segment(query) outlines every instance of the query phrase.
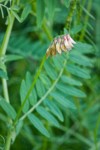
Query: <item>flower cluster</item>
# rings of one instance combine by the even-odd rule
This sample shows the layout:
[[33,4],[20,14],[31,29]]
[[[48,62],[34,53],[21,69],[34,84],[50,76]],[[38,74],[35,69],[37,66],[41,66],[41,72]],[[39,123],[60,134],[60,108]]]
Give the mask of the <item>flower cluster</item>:
[[63,51],[67,52],[65,51],[69,51],[73,48],[73,44],[77,43],[71,38],[69,34],[65,35],[63,35],[58,37],[54,39],[52,43],[47,50],[46,54],[47,58],[49,56],[53,56],[57,54],[55,53],[57,53],[61,54]]

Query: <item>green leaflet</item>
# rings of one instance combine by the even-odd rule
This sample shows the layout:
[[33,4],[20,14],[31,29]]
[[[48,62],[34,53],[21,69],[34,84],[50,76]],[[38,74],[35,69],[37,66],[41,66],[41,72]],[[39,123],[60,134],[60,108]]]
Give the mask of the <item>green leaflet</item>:
[[47,14],[48,12],[48,19],[52,24],[53,20],[55,11],[56,4],[56,0],[45,0],[46,6],[46,7],[48,11]]
[[19,22],[22,23],[27,17],[31,11],[31,5],[27,4],[24,8],[22,12],[21,16],[19,16],[15,9],[12,8],[11,11],[12,13]]
[[[34,44],[33,42],[30,38],[29,39],[25,33],[23,36],[23,32],[19,31],[21,32],[16,35],[15,33],[14,35],[10,37],[9,46],[8,44],[9,49],[8,49],[12,54],[16,54],[15,53],[20,55],[23,56],[24,56],[24,58],[30,57],[34,57],[35,60],[40,60],[40,57],[41,59],[44,55],[46,49],[48,45],[48,43],[44,43],[43,45],[42,41],[34,41]],[[28,30],[30,31],[30,30],[32,31],[36,29],[32,29],[35,27],[29,27],[32,28]],[[38,48],[38,52],[37,50]]]
[[20,131],[21,130],[23,125],[23,121],[18,121],[17,125],[16,126],[16,134],[18,135]]
[[27,6],[26,4],[22,12],[21,17],[21,21],[23,22],[27,17],[31,11],[31,5],[27,4]]
[[76,109],[76,107],[73,102],[70,101],[72,100],[69,100],[65,97],[64,96],[62,93],[58,92],[54,92],[50,94],[59,104],[67,108]]
[[16,10],[15,12],[12,8],[11,11],[11,12],[17,20],[21,23],[22,21],[20,17],[16,12]]
[[0,120],[1,120],[6,123],[7,119],[7,115],[6,117],[5,114],[1,114],[0,112]]
[[65,27],[64,30],[64,34],[69,34],[69,32]]
[[[28,98],[31,105],[33,106],[37,101],[37,94],[35,88],[34,88],[30,94],[29,98]],[[30,73],[28,72],[27,71],[26,78],[26,83],[27,89],[29,89],[32,83],[32,78]]]
[[58,55],[54,57],[53,58],[53,62],[56,68],[59,70],[63,67],[63,64],[64,58]]
[[8,79],[7,73],[1,69],[0,70],[0,78],[3,78]]
[[37,19],[37,26],[40,27],[41,27],[43,21],[45,9],[45,5],[44,0],[37,0],[36,3],[36,9],[37,13],[36,11],[37,15],[36,13]]
[[57,77],[57,73],[54,69],[53,66],[52,66],[48,63],[46,62],[44,65],[44,67],[48,76],[52,79],[55,80]]
[[63,2],[66,7],[68,8],[70,6],[70,2],[72,1],[68,0],[64,0]]
[[37,102],[37,94],[35,88],[34,88],[31,93],[29,97],[29,101],[32,106]]
[[94,28],[91,23],[88,22],[87,24],[89,28],[90,28],[93,32]]
[[[22,103],[26,96],[26,95],[30,88],[32,83],[32,78],[29,72],[27,72],[25,80],[22,80],[21,87],[20,86],[20,91],[21,103]],[[32,106],[37,102],[37,94],[35,88],[34,88],[30,94],[23,108],[23,111],[24,113],[28,111],[29,107],[29,101]]]
[[39,78],[36,83],[36,89],[37,93],[40,98],[45,94],[45,88],[43,84]]
[[4,70],[2,71],[6,72],[6,66],[3,61],[1,56],[0,59],[0,70]]
[[79,77],[82,78],[86,79],[90,79],[90,75],[87,69],[79,67],[79,66],[72,64],[68,64],[66,68],[66,70],[73,74],[74,75]]
[[11,9],[17,12],[21,9],[20,8],[18,5],[15,5],[11,7]]
[[93,48],[90,44],[79,42],[77,42],[74,46],[73,52],[74,50],[74,49],[79,52],[85,54],[89,53],[93,53],[94,52]]
[[[27,86],[24,80],[22,80],[20,90],[21,103],[23,103],[24,98],[25,99],[27,92],[28,91]],[[23,108],[23,111],[24,113],[28,111],[29,107],[29,101],[27,100]]]
[[30,104],[33,106],[37,101],[37,96],[36,91],[37,90],[33,89],[29,97]]
[[0,4],[0,9],[2,18],[4,18],[4,12],[2,6]]
[[83,26],[84,25],[80,24],[75,26],[71,29],[71,35],[72,35],[76,34],[82,30]]
[[44,74],[42,73],[41,72],[40,77],[41,81],[44,83],[47,88],[49,88],[51,86],[51,82],[49,78],[47,78],[49,77]]
[[80,86],[82,86],[82,83],[78,80],[74,79],[71,77],[70,77],[63,75],[61,78],[61,81],[62,79],[63,83],[67,83],[71,85]]
[[91,67],[93,66],[92,63],[91,59],[88,58],[88,57],[80,55],[77,55],[77,53],[75,54],[70,54],[70,57],[69,57],[71,61],[80,65],[88,67],[86,66]]
[[[65,86],[67,85],[61,83],[60,85],[60,83],[56,85],[57,89],[58,89],[62,92],[68,95],[75,96],[75,97],[79,97],[83,98],[86,97],[86,94],[82,91],[72,86],[67,86],[69,85]],[[60,95],[59,94],[59,96],[60,96]]]
[[49,133],[46,129],[43,124],[40,120],[41,119],[38,119],[35,115],[31,114],[27,116],[29,117],[28,118],[29,120],[35,128],[45,136],[48,137],[50,137]]
[[0,105],[2,108],[11,119],[15,119],[16,115],[16,111],[15,110],[10,104],[5,101],[5,99],[0,96]]
[[53,114],[61,121],[64,121],[64,118],[62,113],[60,109],[54,101],[48,100],[46,99],[44,102],[45,105],[48,106],[48,107]]
[[82,7],[83,11],[91,18],[95,20],[95,17],[84,7]]
[[3,57],[3,61],[6,62],[13,61],[21,59],[23,59],[23,57],[19,55],[6,55]]
[[46,111],[46,109],[41,106],[40,106],[36,109],[37,111],[42,117],[48,121],[49,121],[49,123],[56,127],[60,127],[60,125],[58,121],[56,119],[50,112]]

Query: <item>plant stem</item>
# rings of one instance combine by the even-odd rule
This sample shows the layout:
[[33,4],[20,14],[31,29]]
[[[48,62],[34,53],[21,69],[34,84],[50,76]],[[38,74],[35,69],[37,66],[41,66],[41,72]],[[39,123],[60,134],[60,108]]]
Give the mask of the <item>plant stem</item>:
[[[14,21],[14,17],[11,13],[10,15],[12,15],[7,17],[9,17],[7,29],[5,34],[4,37],[2,44],[0,48],[0,56],[4,56],[6,52],[8,44],[12,29]],[[8,102],[9,104],[10,100],[9,102],[9,96],[8,92],[7,83],[6,79],[2,79],[3,91],[4,96],[7,103]],[[10,145],[12,136],[12,132],[9,130],[8,129],[7,141],[6,141],[4,150],[9,150],[10,149]],[[9,119],[8,118],[8,122],[10,123],[13,121]],[[9,19],[10,18],[12,19]]]
[[9,21],[7,29],[2,43],[0,50],[0,56],[5,55],[8,44],[11,32],[14,20],[14,17],[11,13],[11,17],[10,15],[11,19]]
[[7,83],[6,79],[2,79],[3,91],[4,97],[7,102],[10,103],[9,98],[8,90]]
[[15,119],[14,124],[15,126],[17,122],[19,117],[20,117],[22,110],[26,102],[29,97],[29,96],[32,91],[39,76],[43,66],[46,59],[46,55],[45,55],[42,60],[41,64],[38,70],[32,83],[31,86],[28,91],[26,95],[20,108]]
[[70,4],[70,9],[69,13],[67,17],[66,23],[66,27],[69,32],[71,24],[73,14],[76,8],[76,6],[77,0],[72,0]]
[[10,146],[12,135],[12,131],[9,131],[8,133],[6,142],[4,150],[10,150]]
[[[39,76],[41,71],[46,59],[46,54],[43,58],[37,73],[36,74],[34,79],[32,83],[30,88],[29,89],[26,96],[25,97],[21,106],[18,112],[14,122],[13,124],[16,125],[17,122],[19,117],[20,117],[22,110],[28,98],[34,87]],[[45,32],[46,33],[49,40],[51,41],[53,38],[50,32],[46,26],[47,25],[43,24],[43,28]]]
[[[67,60],[65,59],[63,68],[61,70],[57,78],[54,82],[53,84],[45,94],[32,108],[18,120],[23,120],[32,112],[39,106],[48,95],[54,88],[57,83],[59,80],[64,70],[65,66],[67,62]],[[68,55],[67,54],[67,56],[68,56]]]
[[[5,34],[4,37],[2,44],[0,48],[0,56],[1,56],[5,55],[7,48],[10,36],[13,24],[14,20],[14,17],[11,15],[10,17],[13,19],[9,20],[8,26]],[[4,96],[6,101],[9,103],[9,97],[8,92],[7,83],[6,79],[2,79],[3,89]]]

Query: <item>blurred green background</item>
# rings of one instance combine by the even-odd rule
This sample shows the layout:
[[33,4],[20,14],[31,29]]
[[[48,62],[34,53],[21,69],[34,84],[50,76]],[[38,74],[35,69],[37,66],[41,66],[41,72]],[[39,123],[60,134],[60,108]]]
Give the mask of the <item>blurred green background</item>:
[[[94,59],[94,64],[91,70],[91,79],[84,81],[83,85],[83,89],[87,95],[87,97],[81,100],[81,99],[77,101],[78,109],[74,111],[69,109],[64,112],[63,113],[65,121],[62,124],[62,130],[52,127],[51,130],[53,136],[49,139],[43,136],[31,126],[29,126],[27,119],[20,133],[11,147],[12,150],[100,150],[100,58],[100,11],[100,0],[90,0],[86,1],[84,0],[80,0],[76,10],[75,10],[73,15],[70,30],[75,33],[73,34],[74,40],[88,43],[92,45],[94,50],[94,54],[89,54],[89,57]],[[38,8],[36,6],[36,1],[30,2],[32,9],[34,13],[29,15],[23,23],[19,23],[17,19],[15,20],[13,29],[8,46],[7,50],[7,54],[18,54],[24,57],[24,59],[12,62],[7,62],[8,78],[9,76],[8,84],[9,92],[11,103],[16,110],[20,106],[19,94],[19,90],[22,79],[26,77],[25,76],[27,71],[34,75],[50,43],[52,38],[63,33],[64,28],[66,28],[66,23],[67,17],[70,11],[70,0],[51,0],[51,7],[48,6],[48,1],[45,0],[46,5],[44,5],[42,0],[41,1],[41,5],[45,11],[45,16],[42,23],[41,27],[38,27],[38,19],[36,17],[36,13]],[[4,8],[4,19],[0,14],[0,42],[1,44],[6,28],[5,22],[7,18],[7,12]],[[4,122],[0,121],[0,135],[3,135],[5,139],[6,132]],[[21,0],[20,8],[29,2],[27,0]],[[0,93],[2,93],[2,85],[0,80]],[[0,143],[2,147],[2,138],[0,138]],[[82,12],[80,17],[80,11]],[[82,33],[84,34],[82,38]],[[88,10],[90,6],[90,10]]]

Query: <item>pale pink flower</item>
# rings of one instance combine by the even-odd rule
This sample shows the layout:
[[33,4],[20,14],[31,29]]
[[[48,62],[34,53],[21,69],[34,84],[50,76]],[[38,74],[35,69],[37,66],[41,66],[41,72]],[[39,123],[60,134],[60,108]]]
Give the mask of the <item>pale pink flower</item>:
[[70,50],[75,46],[73,45],[77,43],[71,38],[69,34],[66,35],[63,35],[56,38],[54,40],[51,45],[47,50],[46,55],[47,57],[51,55],[52,56],[56,55],[56,52],[60,54],[61,54],[62,51],[69,51]]

